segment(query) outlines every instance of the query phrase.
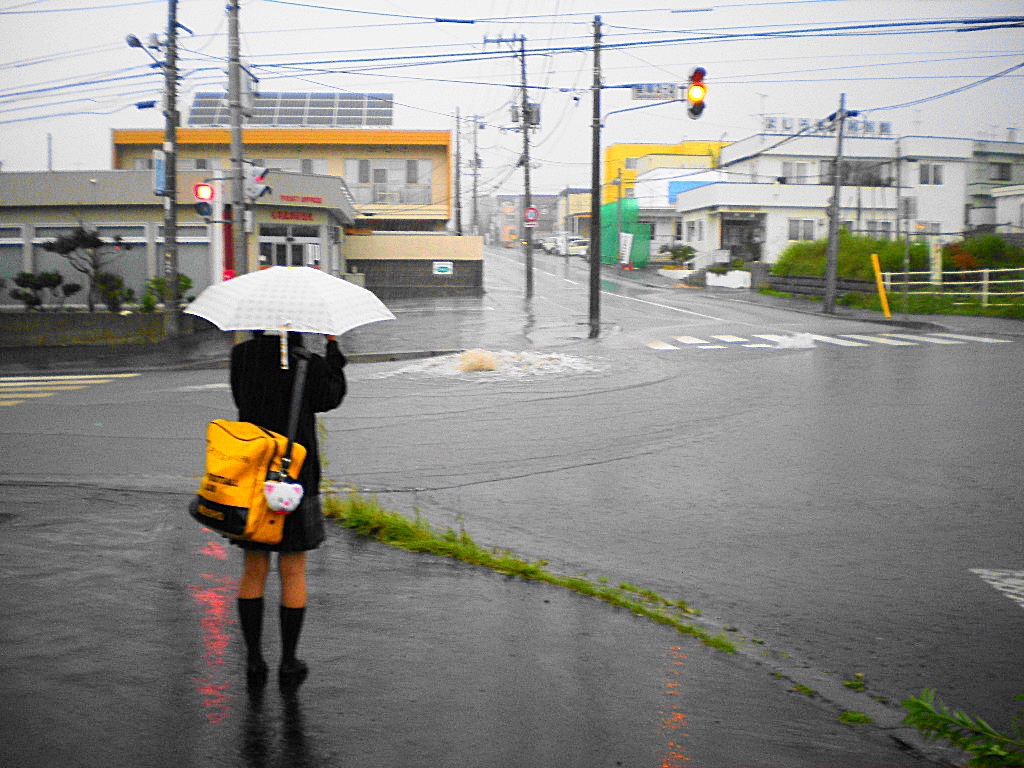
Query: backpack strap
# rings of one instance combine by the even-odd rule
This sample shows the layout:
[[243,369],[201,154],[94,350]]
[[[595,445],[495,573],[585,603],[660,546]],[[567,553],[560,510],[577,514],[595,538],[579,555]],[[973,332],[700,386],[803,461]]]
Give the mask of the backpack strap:
[[284,456],[282,460],[282,472],[287,474],[291,461],[291,455],[297,429],[310,354],[308,350],[298,348],[291,351],[297,359],[297,363],[293,382],[289,415],[288,432],[287,436],[288,440]]

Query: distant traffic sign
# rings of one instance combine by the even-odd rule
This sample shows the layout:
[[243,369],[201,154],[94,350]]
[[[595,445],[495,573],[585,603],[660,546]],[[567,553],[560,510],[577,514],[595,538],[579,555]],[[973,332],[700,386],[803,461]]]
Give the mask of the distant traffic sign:
[[526,208],[524,212],[524,225],[527,227],[536,227],[539,213],[537,208],[532,206]]

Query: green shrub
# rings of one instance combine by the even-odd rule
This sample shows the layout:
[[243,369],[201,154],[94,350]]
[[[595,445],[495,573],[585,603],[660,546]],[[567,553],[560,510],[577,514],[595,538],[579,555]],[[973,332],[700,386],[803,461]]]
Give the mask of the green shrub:
[[[882,271],[894,272],[903,270],[906,245],[902,242],[851,235],[844,232],[840,232],[837,265],[837,277],[847,279],[874,280],[874,273],[870,257],[873,252],[878,254]],[[824,277],[827,257],[827,240],[803,241],[793,243],[785,249],[771,269],[772,274],[783,276],[803,276]],[[929,247],[923,243],[911,243],[910,248],[910,271],[925,270],[929,268]]]
[[95,275],[94,282],[102,300],[110,312],[120,312],[122,303],[124,288],[124,283],[122,278],[118,275],[106,272],[100,272]]

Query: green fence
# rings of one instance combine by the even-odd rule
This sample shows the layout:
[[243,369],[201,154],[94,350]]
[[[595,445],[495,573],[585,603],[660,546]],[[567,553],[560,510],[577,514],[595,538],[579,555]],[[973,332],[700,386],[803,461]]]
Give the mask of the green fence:
[[601,259],[603,263],[616,263],[618,259],[618,232],[632,233],[633,237],[630,259],[632,266],[643,267],[648,265],[650,258],[651,224],[639,224],[639,207],[638,200],[627,198],[622,200],[603,205],[601,209]]

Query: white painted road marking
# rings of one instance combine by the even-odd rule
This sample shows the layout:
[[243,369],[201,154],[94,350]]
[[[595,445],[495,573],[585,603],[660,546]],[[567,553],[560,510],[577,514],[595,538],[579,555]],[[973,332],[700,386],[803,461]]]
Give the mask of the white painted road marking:
[[984,569],[970,569],[971,572],[979,576],[997,590],[1001,592],[1024,609],[1024,571]]

